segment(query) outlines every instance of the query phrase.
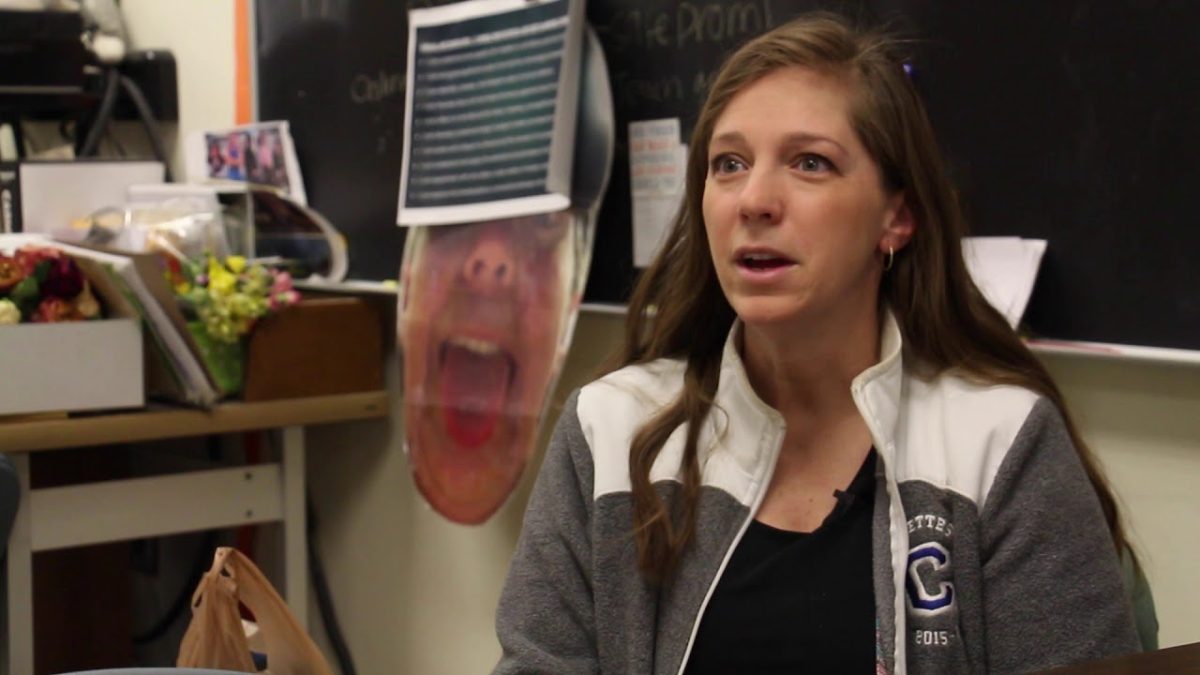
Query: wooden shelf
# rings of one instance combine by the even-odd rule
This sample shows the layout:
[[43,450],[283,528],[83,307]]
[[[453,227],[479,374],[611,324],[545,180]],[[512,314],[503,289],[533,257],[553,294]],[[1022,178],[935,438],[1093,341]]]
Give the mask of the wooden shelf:
[[0,418],[0,452],[24,452],[112,444],[293,426],[305,426],[353,420],[385,417],[391,412],[386,390],[359,393],[250,403],[230,402],[208,410],[169,407],[157,407],[125,412],[83,415],[75,417],[6,421]]

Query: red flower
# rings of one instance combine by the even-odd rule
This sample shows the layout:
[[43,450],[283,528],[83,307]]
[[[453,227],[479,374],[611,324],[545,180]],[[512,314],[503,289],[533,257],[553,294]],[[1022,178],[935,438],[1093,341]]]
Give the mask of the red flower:
[[82,273],[74,261],[66,256],[51,260],[46,277],[40,287],[44,296],[65,299],[75,298],[82,291],[84,282]]
[[0,293],[6,293],[27,276],[19,264],[16,259],[0,254]]
[[162,256],[162,259],[165,264],[166,269],[164,276],[172,287],[178,286],[182,283],[187,282],[182,266],[179,260],[172,256]]
[[26,246],[17,250],[14,257],[17,264],[27,276],[32,274],[39,263],[45,260],[57,260],[62,257],[60,250],[42,247]]

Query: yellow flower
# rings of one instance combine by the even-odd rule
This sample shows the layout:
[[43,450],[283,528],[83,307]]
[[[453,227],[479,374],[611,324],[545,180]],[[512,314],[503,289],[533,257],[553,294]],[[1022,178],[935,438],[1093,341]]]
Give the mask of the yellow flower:
[[177,294],[181,295],[185,295],[191,292],[192,289],[191,284],[186,281],[182,281],[175,285],[174,289]]
[[89,319],[98,317],[100,313],[100,306],[95,296],[90,289],[90,284],[85,280],[82,291],[73,301],[75,311],[85,319]]
[[7,325],[20,323],[21,313],[17,306],[11,301],[7,299],[0,299],[0,325]]
[[226,265],[234,274],[239,274],[246,268],[246,257],[234,255],[226,257]]
[[220,295],[225,295],[231,293],[236,285],[237,277],[232,273],[221,267],[214,266],[210,268],[209,288],[211,292]]

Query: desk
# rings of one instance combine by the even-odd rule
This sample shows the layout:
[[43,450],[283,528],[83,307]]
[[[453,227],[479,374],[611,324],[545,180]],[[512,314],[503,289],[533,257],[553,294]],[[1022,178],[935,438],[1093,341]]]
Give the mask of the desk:
[[1134,654],[1098,661],[1064,667],[1046,671],[1043,675],[1141,675],[1147,673],[1164,674],[1200,673],[1200,642],[1156,651]]
[[[240,525],[283,521],[285,589],[283,594],[300,624],[307,627],[307,584],[305,513],[304,426],[387,416],[390,410],[386,391],[251,403],[227,403],[208,411],[162,407],[123,413],[0,423],[0,452],[11,453],[21,487],[20,503],[7,550],[7,657],[3,663],[10,675],[33,673],[32,553],[38,551]],[[49,488],[30,491],[29,452],[278,428],[282,435],[281,462]]]

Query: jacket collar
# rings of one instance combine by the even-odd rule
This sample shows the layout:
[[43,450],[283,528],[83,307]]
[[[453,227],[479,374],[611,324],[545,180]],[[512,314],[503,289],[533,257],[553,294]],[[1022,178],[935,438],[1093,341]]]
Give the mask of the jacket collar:
[[896,434],[904,382],[903,345],[899,325],[890,309],[885,309],[881,323],[880,346],[880,361],[858,375],[851,383],[852,394],[861,414],[868,425],[877,451],[890,466],[894,454]]
[[[870,431],[878,453],[888,462],[892,459],[903,384],[903,344],[898,324],[890,309],[884,309],[881,322],[879,361],[855,377],[851,384],[852,396]],[[743,325],[740,320],[735,320],[724,345],[717,402],[732,413],[757,417],[759,422],[783,430],[784,421],[780,413],[762,401],[750,384],[737,346]]]

